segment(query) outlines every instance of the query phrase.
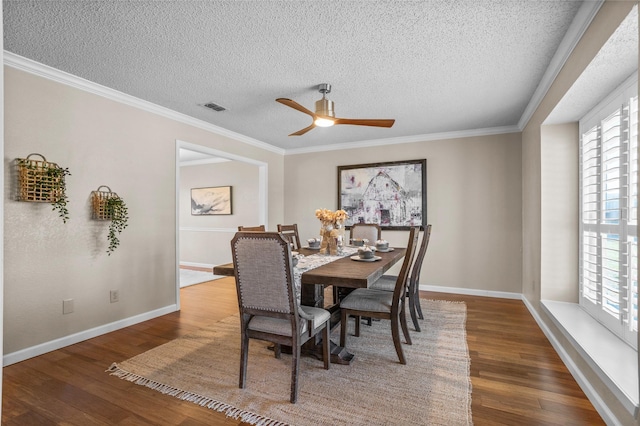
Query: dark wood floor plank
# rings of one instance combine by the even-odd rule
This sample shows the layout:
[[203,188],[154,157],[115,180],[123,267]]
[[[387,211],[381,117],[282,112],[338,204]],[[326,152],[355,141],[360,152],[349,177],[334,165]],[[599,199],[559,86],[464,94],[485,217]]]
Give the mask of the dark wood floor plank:
[[[2,425],[171,425],[194,426],[210,425],[235,426],[245,424],[213,411],[111,376],[105,371],[112,363],[122,361],[234,314],[238,312],[235,286],[232,277],[181,288],[181,311],[173,313],[51,352],[4,368]],[[555,352],[521,301],[439,293],[423,293],[421,297],[465,302],[467,306],[467,341],[471,358],[472,409],[474,425],[600,425],[604,423]]]

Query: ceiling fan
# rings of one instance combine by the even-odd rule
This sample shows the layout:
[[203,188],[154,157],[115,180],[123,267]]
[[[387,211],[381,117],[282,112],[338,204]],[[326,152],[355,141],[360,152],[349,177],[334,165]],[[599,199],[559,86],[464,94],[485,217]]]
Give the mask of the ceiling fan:
[[307,127],[289,135],[290,136],[301,136],[317,126],[322,127],[329,127],[334,125],[343,124],[379,127],[384,127],[388,128],[392,127],[395,121],[394,119],[355,119],[339,118],[335,117],[333,101],[326,99],[326,94],[331,92],[331,84],[320,84],[318,89],[323,98],[315,102],[315,113],[294,101],[286,98],[278,98],[276,101],[311,116],[313,120],[312,124]]

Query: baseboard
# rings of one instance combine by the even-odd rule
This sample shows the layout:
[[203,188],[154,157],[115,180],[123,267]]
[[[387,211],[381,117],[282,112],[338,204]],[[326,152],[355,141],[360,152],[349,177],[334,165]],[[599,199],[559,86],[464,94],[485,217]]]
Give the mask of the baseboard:
[[199,263],[194,262],[190,262],[180,261],[179,265],[182,266],[194,267],[198,267],[211,269],[216,265],[211,264]]
[[130,326],[164,315],[177,311],[177,305],[173,304],[162,308],[124,319],[83,331],[34,346],[17,351],[3,356],[3,366],[7,366],[52,351],[117,330]]
[[440,286],[426,285],[421,285],[418,289],[425,291],[429,291],[442,293],[446,293],[468,295],[486,297],[500,298],[522,300],[522,294],[520,293],[507,292],[483,290],[462,288],[457,288]]
[[607,425],[622,425],[622,424],[602,399],[589,381],[584,375],[579,367],[574,362],[560,343],[525,296],[523,294],[522,298],[523,302],[536,322],[547,338],[569,371],[585,394],[596,410],[604,420]]

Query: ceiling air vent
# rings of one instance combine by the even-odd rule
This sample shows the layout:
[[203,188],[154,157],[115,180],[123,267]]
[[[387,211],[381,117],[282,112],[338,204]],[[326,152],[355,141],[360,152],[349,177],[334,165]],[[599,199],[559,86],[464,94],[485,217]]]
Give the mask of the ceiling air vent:
[[226,108],[220,105],[216,104],[212,102],[209,102],[203,105],[203,106],[207,108],[211,109],[218,112],[225,111],[226,109]]

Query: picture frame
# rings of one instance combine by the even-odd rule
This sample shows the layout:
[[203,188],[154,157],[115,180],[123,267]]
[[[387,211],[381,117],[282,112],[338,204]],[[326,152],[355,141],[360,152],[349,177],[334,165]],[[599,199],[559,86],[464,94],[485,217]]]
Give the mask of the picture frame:
[[375,163],[355,165],[338,166],[338,208],[346,211],[349,216],[344,226],[348,229],[355,223],[377,223],[385,230],[407,230],[412,226],[424,226],[427,222],[427,198],[426,159]]
[[219,186],[217,187],[193,188],[191,190],[191,215],[232,215],[232,186]]

